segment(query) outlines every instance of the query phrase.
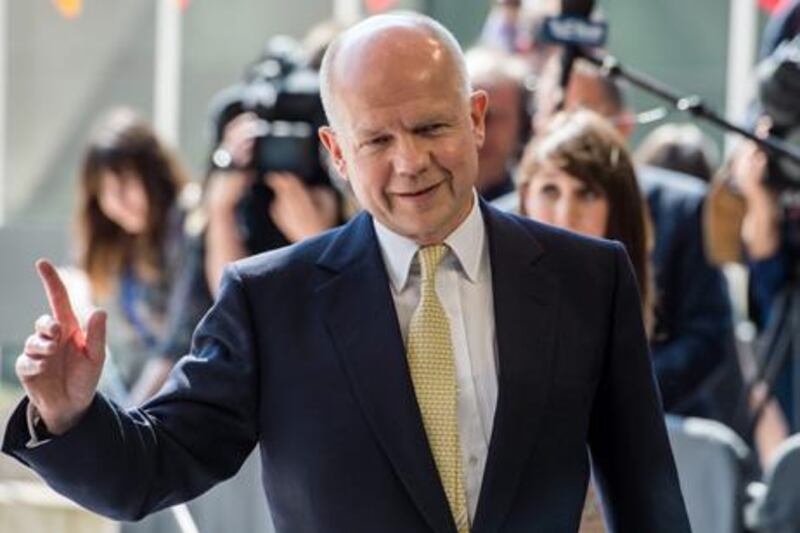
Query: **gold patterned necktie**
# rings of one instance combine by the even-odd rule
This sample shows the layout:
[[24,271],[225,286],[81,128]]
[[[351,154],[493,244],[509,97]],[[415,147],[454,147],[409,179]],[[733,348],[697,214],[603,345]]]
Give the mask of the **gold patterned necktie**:
[[469,533],[469,518],[467,508],[457,416],[457,396],[456,371],[448,318],[436,293],[435,283],[436,269],[447,251],[446,245],[434,245],[420,248],[417,253],[422,272],[420,302],[411,319],[408,335],[407,357],[414,388],[430,447],[459,533]]

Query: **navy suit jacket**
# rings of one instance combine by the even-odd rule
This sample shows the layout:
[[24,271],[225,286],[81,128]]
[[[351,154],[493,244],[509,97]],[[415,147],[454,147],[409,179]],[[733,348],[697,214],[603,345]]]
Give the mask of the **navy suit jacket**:
[[[260,445],[265,487],[277,531],[289,533],[456,532],[421,423],[385,269],[369,215],[361,214],[343,228],[303,243],[238,262],[227,270],[218,300],[196,331],[192,353],[179,363],[161,394],[141,409],[125,412],[98,394],[86,416],[70,432],[33,449],[27,449],[23,401],[9,423],[3,449],[35,468],[54,488],[87,507],[116,518],[131,519],[200,494],[216,482],[233,475],[256,444]],[[577,531],[589,475],[589,450],[613,531],[689,532],[642,326],[636,286],[626,255],[619,244],[579,237],[498,211],[482,203],[490,248],[498,356],[499,398],[473,533]]]

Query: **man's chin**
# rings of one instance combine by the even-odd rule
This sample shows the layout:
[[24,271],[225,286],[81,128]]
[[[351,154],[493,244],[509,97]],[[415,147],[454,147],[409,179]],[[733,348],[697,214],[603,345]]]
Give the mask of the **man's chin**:
[[421,245],[437,244],[443,242],[449,235],[458,226],[458,222],[438,217],[431,217],[426,221],[418,221],[413,224],[407,224],[403,226],[401,234],[413,240]]

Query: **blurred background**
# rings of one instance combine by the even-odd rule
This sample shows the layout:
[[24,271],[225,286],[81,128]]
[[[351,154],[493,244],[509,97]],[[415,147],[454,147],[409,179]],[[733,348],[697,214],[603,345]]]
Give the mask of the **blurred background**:
[[[417,10],[435,18],[452,30],[465,49],[478,41],[493,2],[483,0],[225,0],[0,0],[0,422],[22,395],[13,372],[14,361],[35,318],[47,308],[32,265],[36,258],[46,256],[63,265],[74,261],[72,242],[80,162],[93,124],[105,110],[118,106],[130,107],[150,122],[161,138],[179,154],[193,181],[200,183],[208,171],[209,157],[219,139],[212,124],[210,104],[214,95],[242,78],[246,65],[257,59],[267,40],[279,34],[302,39],[315,24],[331,19],[345,25],[369,14],[397,8]],[[754,71],[761,34],[774,2],[750,0],[599,0],[598,5],[610,27],[608,50],[622,62],[686,94],[695,94],[728,119],[743,122],[755,90]],[[0,458],[0,480],[32,480],[31,475],[5,457]],[[630,103],[639,112],[664,107],[661,102],[637,90],[629,91]],[[697,123],[724,154],[728,140],[720,130]],[[663,120],[643,121],[632,138],[634,146]],[[664,109],[670,120],[686,121],[679,113]],[[0,532],[23,531],[13,528],[0,520]],[[0,502],[12,496],[0,489]],[[257,477],[245,482],[257,485]]]

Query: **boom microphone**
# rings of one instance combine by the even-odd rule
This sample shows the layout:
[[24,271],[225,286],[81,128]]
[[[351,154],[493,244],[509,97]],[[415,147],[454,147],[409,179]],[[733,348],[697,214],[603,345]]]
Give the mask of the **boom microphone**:
[[591,22],[590,17],[594,8],[594,0],[562,0],[560,15],[546,18],[543,25],[542,36],[545,41],[563,46],[560,85],[562,92],[562,98],[558,108],[562,108],[574,61],[580,54],[580,49],[601,47],[606,43],[608,29],[606,24],[602,22]]

